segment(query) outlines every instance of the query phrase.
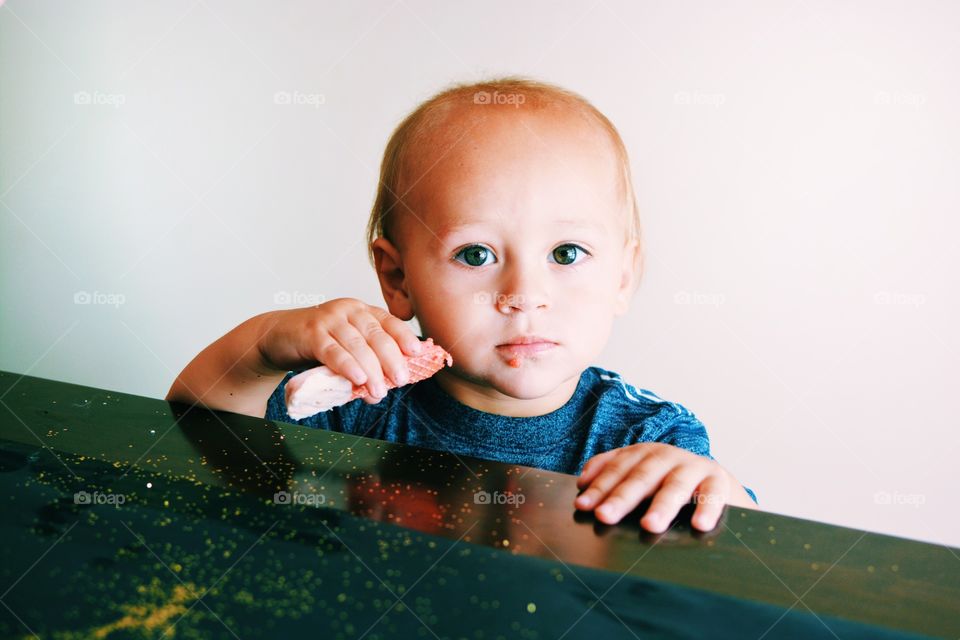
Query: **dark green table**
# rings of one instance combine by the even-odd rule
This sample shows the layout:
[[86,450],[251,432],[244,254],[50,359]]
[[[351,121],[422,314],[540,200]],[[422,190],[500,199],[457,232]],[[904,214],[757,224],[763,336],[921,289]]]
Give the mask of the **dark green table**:
[[761,512],[729,508],[716,531],[704,535],[691,530],[686,509],[666,534],[656,536],[640,531],[635,520],[611,528],[573,510],[574,477],[185,406],[159,400],[0,372],[0,481],[3,485],[0,633],[1,637],[84,638],[470,638],[881,638],[960,635],[960,550]]

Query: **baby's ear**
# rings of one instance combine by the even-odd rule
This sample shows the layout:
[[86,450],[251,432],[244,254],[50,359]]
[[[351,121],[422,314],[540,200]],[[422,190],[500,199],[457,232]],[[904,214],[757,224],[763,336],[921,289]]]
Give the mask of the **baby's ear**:
[[615,316],[624,315],[628,310],[631,299],[639,284],[642,273],[642,250],[639,240],[632,239],[627,242],[624,250],[623,261],[621,269],[621,279],[616,298]]
[[385,238],[381,237],[375,240],[371,245],[374,257],[375,266],[384,299],[391,314],[403,320],[410,320],[414,314],[410,298],[406,289],[405,276],[399,251],[394,244]]

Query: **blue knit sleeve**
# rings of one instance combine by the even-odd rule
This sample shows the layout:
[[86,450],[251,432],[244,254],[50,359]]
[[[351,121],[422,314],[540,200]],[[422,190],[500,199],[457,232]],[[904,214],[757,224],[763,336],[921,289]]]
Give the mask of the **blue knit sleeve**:
[[286,383],[297,373],[292,371],[287,373],[283,379],[273,392],[268,400],[265,419],[287,422],[295,421],[286,413],[285,398],[285,391]]
[[637,442],[656,442],[673,445],[691,452],[711,459],[709,438],[705,427],[699,419],[691,412],[679,404],[662,402],[657,412],[645,419],[635,438]]

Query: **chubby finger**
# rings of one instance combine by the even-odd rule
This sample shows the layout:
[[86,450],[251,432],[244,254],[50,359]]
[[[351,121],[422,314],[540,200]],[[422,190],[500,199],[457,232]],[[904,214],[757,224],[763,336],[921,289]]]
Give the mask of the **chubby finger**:
[[366,374],[365,386],[370,394],[378,398],[385,396],[387,391],[382,370],[378,357],[368,343],[366,338],[352,323],[345,323],[332,328],[331,334],[350,355],[354,357]]
[[628,474],[609,494],[596,509],[597,518],[608,524],[614,524],[619,521],[642,501],[655,492],[662,481],[662,472],[653,464],[644,465],[643,461],[632,469]]
[[640,522],[642,527],[653,533],[661,533],[667,529],[670,523],[685,504],[689,503],[695,489],[704,479],[703,471],[685,466],[677,466],[667,473],[661,486],[657,491],[649,507]]
[[726,497],[729,487],[727,482],[721,475],[713,474],[705,479],[696,490],[695,501],[697,505],[692,518],[692,525],[699,530],[706,532],[715,528],[723,512]]
[[616,456],[606,463],[587,488],[576,500],[575,505],[584,509],[592,509],[600,505],[610,492],[638,465],[642,464],[647,467],[647,473],[654,474],[658,473],[658,468],[665,463],[660,457],[653,455],[648,455],[650,451],[643,448],[625,448],[618,451]]
[[404,321],[385,310],[377,307],[371,307],[371,314],[379,320],[384,329],[396,342],[404,354],[413,356],[419,354],[422,348],[422,344],[419,338],[412,330],[408,324]]
[[598,454],[590,458],[585,464],[581,470],[581,474],[577,477],[576,483],[577,487],[581,489],[587,486],[596,476],[602,469],[606,462],[615,457],[619,451],[618,449],[613,449],[602,453]]
[[349,379],[353,384],[360,386],[366,383],[367,376],[359,362],[331,336],[319,349],[314,355],[315,359],[322,363],[336,373]]
[[380,321],[371,313],[364,311],[351,317],[351,322],[354,326],[358,327],[377,357],[383,372],[395,386],[402,386],[409,379],[407,365],[399,346],[395,340],[384,328]]

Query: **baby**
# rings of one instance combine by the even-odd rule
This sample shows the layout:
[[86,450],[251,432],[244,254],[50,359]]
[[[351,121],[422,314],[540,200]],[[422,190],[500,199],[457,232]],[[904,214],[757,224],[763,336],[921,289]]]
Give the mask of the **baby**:
[[[386,146],[377,196],[368,225],[368,246],[387,310],[353,299],[336,299],[309,308],[267,312],[244,322],[198,354],[174,382],[166,399],[577,475],[581,492],[572,506],[593,512],[603,523],[614,524],[649,496],[653,500],[639,523],[650,532],[663,533],[682,506],[694,500],[693,527],[706,531],[715,527],[725,504],[752,508],[755,497],[711,457],[706,429],[688,409],[625,383],[618,374],[591,365],[608,340],[614,318],[626,312],[642,271],[639,216],[625,146],[612,123],[582,96],[549,84],[513,77],[451,87],[423,103],[398,126]],[[297,372],[322,364],[366,390],[365,397],[298,421],[287,415],[284,401],[284,385]],[[452,354],[452,365],[409,387],[405,356],[417,355],[421,341],[406,322],[416,316],[423,334]]]

